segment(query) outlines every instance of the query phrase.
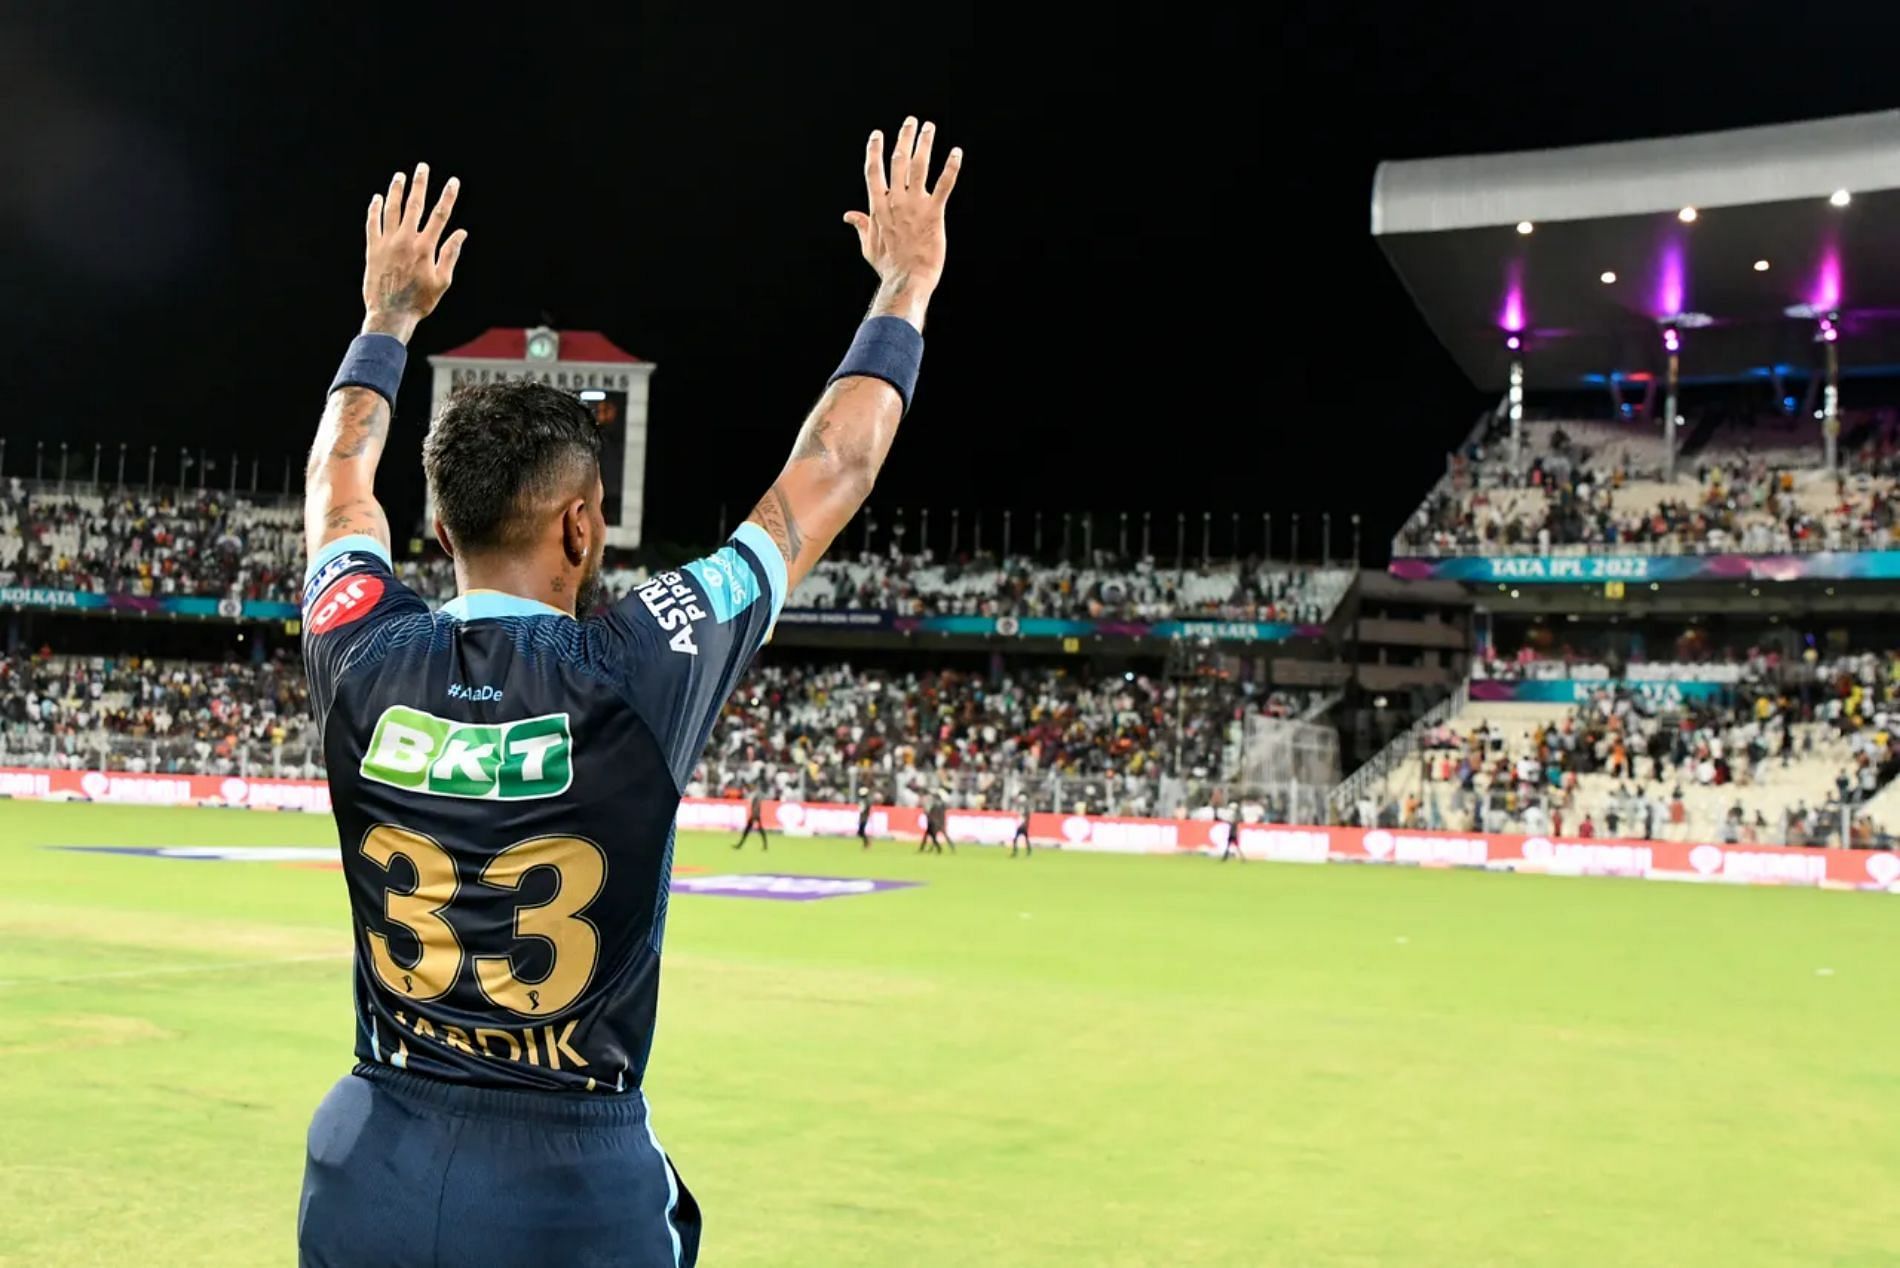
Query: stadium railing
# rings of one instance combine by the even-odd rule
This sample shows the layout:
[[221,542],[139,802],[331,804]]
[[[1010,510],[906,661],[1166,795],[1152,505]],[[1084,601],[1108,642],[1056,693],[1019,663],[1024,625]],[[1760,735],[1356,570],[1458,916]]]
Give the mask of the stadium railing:
[[249,778],[325,779],[322,750],[314,740],[281,745],[259,740],[223,744],[186,737],[141,737],[101,734],[53,734],[42,731],[0,730],[0,766],[202,775],[233,775]]
[[1464,710],[1469,702],[1469,680],[1460,683],[1450,696],[1419,716],[1410,727],[1396,736],[1383,748],[1338,784],[1326,799],[1334,822],[1348,822],[1358,803],[1368,793],[1380,787],[1387,776],[1401,763],[1418,751],[1424,737]]

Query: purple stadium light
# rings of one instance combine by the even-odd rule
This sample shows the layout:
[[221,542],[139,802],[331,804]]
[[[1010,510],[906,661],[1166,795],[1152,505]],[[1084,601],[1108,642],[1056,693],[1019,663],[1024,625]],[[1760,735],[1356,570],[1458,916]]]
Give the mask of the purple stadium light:
[[1680,237],[1671,237],[1662,248],[1654,315],[1659,318],[1673,317],[1683,311],[1686,295],[1684,249]]
[[1510,333],[1521,333],[1527,326],[1524,310],[1523,265],[1522,259],[1513,259],[1507,266],[1507,287],[1502,308],[1497,319],[1500,328]]
[[1506,346],[1508,350],[1516,351],[1520,349],[1522,345],[1522,341],[1518,334],[1511,334],[1506,341]]
[[1680,339],[1678,331],[1672,327],[1664,329],[1664,344],[1666,351],[1673,354],[1679,351],[1680,345]]
[[1831,245],[1825,249],[1821,259],[1814,292],[1810,295],[1810,302],[1815,309],[1829,311],[1838,308],[1841,300],[1842,287],[1840,254],[1837,246]]

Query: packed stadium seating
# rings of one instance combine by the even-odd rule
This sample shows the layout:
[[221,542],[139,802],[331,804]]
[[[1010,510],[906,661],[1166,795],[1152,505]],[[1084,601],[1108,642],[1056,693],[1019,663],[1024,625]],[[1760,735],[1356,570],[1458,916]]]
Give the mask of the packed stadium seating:
[[[1158,567],[1153,561],[1118,561],[1104,555],[1094,567],[1041,563],[1018,555],[1002,561],[985,553],[948,562],[926,555],[864,555],[822,560],[788,600],[789,608],[874,609],[908,615],[966,614],[988,616],[1155,619],[1184,616],[1322,624],[1332,614],[1352,583],[1350,570],[1227,563],[1176,569]],[[399,564],[403,580],[434,601],[454,594],[454,579],[446,559]],[[621,596],[646,577],[643,570],[610,567],[604,575],[608,597]]]
[[289,506],[262,506],[216,491],[154,492],[86,486],[30,488],[13,478],[0,484],[0,584],[148,595],[196,594],[295,601],[301,579],[302,509]]
[[1354,808],[1361,819],[1411,826],[1624,838],[1739,840],[1802,845],[1885,844],[1900,802],[1881,794],[1900,766],[1893,730],[1900,713],[1900,654],[1852,656],[1776,676],[1744,677],[1725,699],[1706,701],[1679,700],[1667,687],[1606,681],[1578,705],[1518,702],[1470,702],[1426,736],[1418,756],[1398,766]]
[[[1125,813],[1206,809],[1161,803],[1169,787],[1205,786],[1233,775],[1238,720],[1247,712],[1287,718],[1314,705],[1309,694],[1256,693],[1221,677],[1169,682],[1133,675],[1096,680],[1049,667],[1016,668],[1001,677],[950,670],[896,672],[832,664],[766,663],[753,668],[722,716],[689,791],[716,794],[763,786],[798,800],[853,800],[861,791],[908,805],[940,792],[960,807],[1011,806],[1027,795],[1043,808],[1078,807]],[[0,658],[0,765],[233,774],[318,775],[322,766],[301,669],[295,661],[196,663],[38,655]]]
[[[939,790],[967,808],[1007,808],[1027,794],[1038,806],[1085,807],[1100,812],[1173,814],[1205,808],[1167,803],[1189,795],[1184,786],[1231,777],[1236,763],[1237,721],[1248,713],[1287,718],[1311,708],[1316,698],[1303,693],[1257,693],[1222,677],[1169,682],[1132,674],[1099,680],[1049,667],[1018,667],[998,678],[952,670],[892,671],[833,664],[764,664],[751,671],[720,720],[690,791],[712,794],[769,783],[779,794],[801,800],[854,800],[861,792],[906,805]],[[1169,779],[1184,787],[1171,795]]]
[[1679,454],[1675,479],[1665,479],[1665,456],[1660,437],[1647,425],[1573,421],[1525,424],[1520,452],[1513,456],[1507,429],[1497,422],[1452,459],[1451,469],[1399,534],[1394,545],[1397,554],[1540,553],[1586,548],[1597,551],[1678,554],[1870,550],[1896,545],[1896,473],[1900,471],[1900,418],[1891,410],[1847,420],[1839,472],[1822,470],[1818,425],[1775,417],[1721,423],[1697,452]]
[[[299,597],[303,553],[301,508],[291,505],[262,505],[218,491],[148,491],[75,484],[31,487],[16,478],[0,486],[0,584],[143,595],[193,594],[295,602]],[[789,607],[877,609],[915,615],[944,614],[1159,619],[1176,616],[1313,623],[1326,621],[1352,584],[1349,569],[1227,562],[1171,569],[1149,560],[1120,560],[1100,551],[1089,566],[978,554],[947,561],[930,555],[865,555],[824,560],[791,598]],[[434,603],[455,594],[452,567],[439,555],[398,564],[403,579]],[[647,576],[643,569],[613,564],[605,575],[608,597],[622,596]]]
[[316,774],[319,768],[303,670],[296,660],[216,663],[163,661],[137,658],[74,657],[39,654],[0,657],[0,764],[156,772]]

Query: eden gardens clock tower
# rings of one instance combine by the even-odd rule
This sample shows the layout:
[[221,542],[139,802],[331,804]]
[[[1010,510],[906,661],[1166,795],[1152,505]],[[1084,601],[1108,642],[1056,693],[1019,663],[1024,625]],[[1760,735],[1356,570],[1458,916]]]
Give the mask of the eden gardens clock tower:
[[[641,542],[649,383],[655,365],[620,349],[599,332],[528,328],[494,328],[462,346],[428,357],[433,370],[432,417],[457,387],[504,380],[531,379],[571,391],[593,410],[602,431],[602,476],[605,492],[603,510],[608,526],[608,546],[636,548]],[[433,518],[432,503],[424,514]]]

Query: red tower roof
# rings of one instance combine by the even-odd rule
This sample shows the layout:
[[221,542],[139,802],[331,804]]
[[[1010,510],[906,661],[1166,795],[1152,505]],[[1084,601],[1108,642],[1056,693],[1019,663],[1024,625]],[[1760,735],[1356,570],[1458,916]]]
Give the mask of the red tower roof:
[[[558,362],[619,363],[639,363],[644,360],[614,345],[601,331],[564,330],[559,332]],[[467,343],[439,354],[446,357],[519,361],[526,360],[527,330],[523,328],[492,328]]]

